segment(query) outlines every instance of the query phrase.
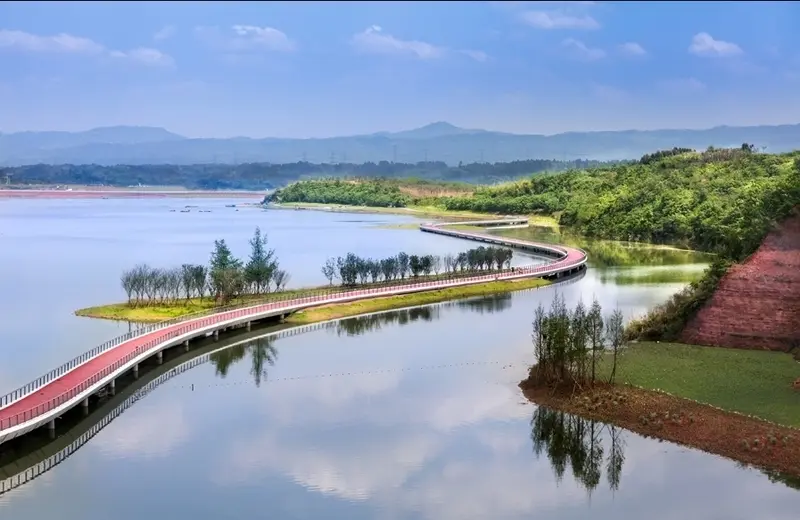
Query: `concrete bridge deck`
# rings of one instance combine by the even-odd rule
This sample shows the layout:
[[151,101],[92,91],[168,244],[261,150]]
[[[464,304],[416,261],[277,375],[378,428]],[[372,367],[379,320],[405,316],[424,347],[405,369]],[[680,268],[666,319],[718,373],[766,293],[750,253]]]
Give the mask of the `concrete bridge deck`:
[[449,228],[453,224],[487,227],[495,227],[527,225],[527,219],[497,219],[499,220],[421,224],[421,231],[508,247],[554,258],[553,262],[483,275],[338,292],[235,308],[227,308],[171,320],[145,327],[111,340],[91,350],[0,398],[0,444],[45,425],[54,430],[54,420],[68,410],[79,405],[87,407],[90,396],[104,390],[114,391],[116,377],[131,371],[137,376],[139,363],[155,356],[160,363],[164,350],[178,346],[188,349],[192,339],[218,334],[220,330],[238,327],[250,327],[251,323],[275,317],[282,317],[306,308],[369,298],[413,293],[501,280],[509,280],[533,277],[557,278],[574,273],[585,268],[587,257],[585,252],[578,249]]

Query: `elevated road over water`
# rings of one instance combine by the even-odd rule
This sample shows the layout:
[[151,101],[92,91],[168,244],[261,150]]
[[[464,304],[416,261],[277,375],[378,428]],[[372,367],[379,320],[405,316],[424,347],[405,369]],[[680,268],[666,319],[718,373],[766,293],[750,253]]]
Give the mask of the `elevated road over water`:
[[[208,339],[197,341],[189,352],[173,350],[167,351],[162,365],[144,365],[141,377],[135,380],[130,377],[120,379],[118,392],[112,396],[107,394],[79,418],[77,413],[68,414],[61,418],[67,425],[59,424],[57,437],[49,435],[47,441],[41,428],[37,433],[41,435],[27,435],[5,445],[18,444],[7,457],[0,448],[0,497],[30,482],[57,466],[76,452],[116,418],[164,383],[210,361],[213,355],[241,345],[247,345],[259,340],[273,341],[323,329],[335,330],[342,322],[373,316],[403,312],[403,309],[385,311],[306,325],[278,327],[267,324],[255,327],[249,332],[233,331],[231,337],[216,343]],[[586,271],[559,282],[560,286],[579,282]],[[305,379],[352,375],[327,373],[300,377]],[[282,379],[294,381],[296,376]],[[268,379],[266,383],[276,383],[274,379]],[[532,291],[537,289],[527,289],[520,292]]]
[[[420,224],[421,231],[521,250],[554,259],[549,263],[516,268],[490,274],[354,290],[334,291],[324,294],[261,304],[222,308],[150,325],[111,340],[91,350],[0,398],[0,444],[43,426],[55,430],[55,420],[71,408],[78,406],[88,408],[90,396],[105,391],[114,392],[116,378],[131,372],[137,377],[140,363],[154,356],[160,364],[164,350],[179,347],[189,350],[191,340],[212,335],[217,336],[221,330],[243,327],[250,329],[252,323],[286,316],[297,311],[316,306],[484,283],[497,280],[510,280],[535,277],[560,278],[585,269],[587,258],[585,251],[565,246],[546,244],[451,228],[452,223]],[[461,222],[455,224],[479,227],[515,227],[528,225],[527,219],[502,219],[500,220]]]

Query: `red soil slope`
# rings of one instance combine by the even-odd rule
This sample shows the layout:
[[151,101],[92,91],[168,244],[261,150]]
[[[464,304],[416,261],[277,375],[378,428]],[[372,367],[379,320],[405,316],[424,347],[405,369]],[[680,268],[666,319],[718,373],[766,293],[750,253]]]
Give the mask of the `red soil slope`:
[[680,338],[683,343],[740,348],[788,351],[794,347],[800,347],[800,212],[796,209],[793,215],[781,223],[777,229],[769,234],[755,254],[743,263],[733,266],[722,279],[718,288],[713,296],[687,325]]

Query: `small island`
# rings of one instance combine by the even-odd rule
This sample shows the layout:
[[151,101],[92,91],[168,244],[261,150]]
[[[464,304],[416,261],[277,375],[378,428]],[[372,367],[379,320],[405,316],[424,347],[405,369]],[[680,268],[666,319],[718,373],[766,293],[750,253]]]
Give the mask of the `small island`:
[[[76,310],[76,316],[147,323],[176,318],[233,304],[265,303],[340,292],[441,280],[455,280],[481,274],[510,272],[513,251],[507,248],[478,246],[457,254],[437,255],[416,255],[403,252],[383,259],[363,258],[352,252],[340,257],[327,259],[320,271],[329,282],[327,286],[286,289],[290,276],[280,265],[275,251],[267,247],[267,237],[257,227],[250,242],[251,252],[247,261],[235,258],[224,239],[215,240],[209,265],[184,264],[174,268],[155,268],[143,263],[121,273],[120,283],[127,296],[127,301]],[[376,297],[355,302],[327,305],[297,313],[288,319],[289,323],[303,324],[366,313],[469,297],[540,287],[551,283],[539,278],[481,283],[403,295]]]

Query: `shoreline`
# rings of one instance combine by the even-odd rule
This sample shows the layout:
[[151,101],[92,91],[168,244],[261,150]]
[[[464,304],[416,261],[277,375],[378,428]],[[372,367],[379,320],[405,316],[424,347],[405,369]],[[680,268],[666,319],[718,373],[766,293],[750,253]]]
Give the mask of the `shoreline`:
[[[351,302],[322,305],[297,312],[287,318],[286,323],[300,325],[304,325],[327,320],[354,316],[358,314],[393,310],[472,297],[493,295],[548,286],[552,283],[541,278],[529,278],[520,280],[494,281],[478,284],[432,290],[409,294],[366,298]],[[74,316],[115,321],[130,321],[140,323],[156,323],[172,317],[177,318],[195,312],[179,313],[174,316],[136,319],[135,312],[147,307],[127,307],[126,303],[90,307],[74,311]],[[256,300],[253,305],[259,304]]]
[[169,189],[169,187],[159,187],[152,189],[130,188],[104,188],[92,189],[88,187],[81,187],[77,189],[57,189],[37,188],[9,189],[0,187],[0,199],[88,199],[117,198],[240,198],[263,199],[263,192],[236,190],[199,190]]
[[626,385],[604,384],[570,395],[554,393],[552,389],[531,387],[525,380],[519,385],[525,397],[534,404],[614,425],[641,435],[675,443],[767,470],[771,470],[800,477],[800,429],[775,423],[662,392]]
[[336,213],[361,213],[401,215],[418,217],[478,219],[485,220],[493,220],[511,217],[519,218],[523,217],[529,219],[530,225],[542,227],[549,227],[558,228],[559,224],[553,217],[538,215],[504,215],[463,211],[451,211],[433,207],[389,207],[355,206],[340,204],[308,203],[298,203],[294,202],[282,203],[271,202],[263,206],[269,209],[292,210],[321,211]]
[[[525,215],[479,213],[466,211],[451,211],[433,207],[400,207],[396,208],[365,206],[355,206],[340,204],[306,203],[293,202],[283,203],[271,202],[261,206],[268,209],[314,211],[320,211],[332,213],[348,213],[380,215],[384,214],[447,219],[471,219],[492,220],[506,218],[528,218],[530,227],[546,227],[555,230],[570,229],[559,224],[555,217],[535,214]],[[680,244],[664,244],[645,242],[635,242],[605,238],[587,237],[577,234],[582,238],[617,244],[624,246],[645,247],[660,250],[687,252],[695,252],[710,255],[714,254],[699,250],[692,249]],[[416,228],[416,224],[389,224],[377,226],[383,229],[409,229]]]

